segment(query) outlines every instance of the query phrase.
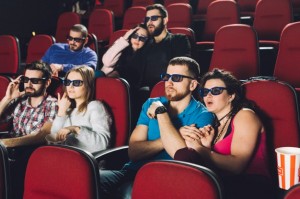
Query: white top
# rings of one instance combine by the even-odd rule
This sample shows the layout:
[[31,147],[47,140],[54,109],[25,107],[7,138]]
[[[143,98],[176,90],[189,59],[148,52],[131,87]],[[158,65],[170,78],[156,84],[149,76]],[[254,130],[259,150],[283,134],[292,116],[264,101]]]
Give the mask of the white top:
[[73,134],[69,134],[65,142],[63,142],[67,145],[78,147],[82,149],[86,150],[92,153],[93,152],[103,150],[109,146],[111,135],[110,131],[110,127],[112,123],[112,119],[102,102],[98,101],[92,101],[88,104],[86,112],[78,113],[77,108],[75,108],[69,116],[60,117],[58,116],[55,117],[51,130],[51,135],[54,135],[62,128],[70,126],[79,126],[80,130],[78,135]]

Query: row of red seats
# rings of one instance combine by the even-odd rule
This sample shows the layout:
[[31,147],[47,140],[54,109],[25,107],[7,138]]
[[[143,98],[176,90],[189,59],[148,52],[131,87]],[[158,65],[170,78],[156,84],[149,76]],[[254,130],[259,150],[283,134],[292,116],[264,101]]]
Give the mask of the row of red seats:
[[[32,155],[28,163],[25,180],[25,190],[24,198],[40,198],[45,196],[54,195],[57,197],[64,197],[74,195],[81,198],[100,198],[98,190],[99,177],[98,164],[105,160],[105,169],[119,169],[128,160],[127,153],[128,148],[127,143],[122,143],[120,147],[102,151],[92,155],[74,147],[54,146],[45,146],[37,149]],[[274,149],[278,147],[287,146],[300,147],[298,108],[294,89],[286,83],[272,79],[252,79],[243,84],[245,89],[247,98],[254,101],[258,107],[262,110],[262,119],[266,127],[267,139],[269,149],[268,153],[270,158],[270,170],[274,179],[275,189],[278,188],[277,179],[277,175],[276,158]],[[220,179],[210,170],[201,166],[182,162],[170,161],[160,161],[147,164],[138,172],[134,185],[132,198],[165,198],[169,196],[175,199],[184,195],[188,198],[222,198],[222,179]],[[164,90],[164,82],[159,82],[152,91],[151,97],[161,96]],[[1,170],[0,174],[7,175],[3,161],[3,151],[2,154]],[[118,81],[117,79],[103,78],[99,78],[101,85],[106,81]],[[3,181],[0,186],[4,186],[2,190],[5,194],[7,184]],[[71,192],[64,191],[69,187],[73,187]],[[110,101],[120,97],[118,92],[118,96],[110,99]],[[35,172],[41,168],[44,169],[40,172]],[[109,87],[111,83],[100,89]],[[173,186],[168,186],[171,180]],[[185,181],[177,179],[187,179],[189,179]],[[201,189],[195,189],[195,187],[201,187]],[[114,90],[108,88],[110,92]],[[0,178],[2,181],[6,178]],[[74,187],[80,187],[75,190]],[[169,193],[166,197],[165,193]]]

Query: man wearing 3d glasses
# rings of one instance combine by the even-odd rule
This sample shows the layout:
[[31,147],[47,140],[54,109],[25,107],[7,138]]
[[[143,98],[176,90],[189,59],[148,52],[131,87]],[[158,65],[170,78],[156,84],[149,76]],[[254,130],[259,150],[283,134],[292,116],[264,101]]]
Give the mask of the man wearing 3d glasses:
[[[170,151],[175,151],[178,146],[178,141],[169,136],[167,132],[172,131],[180,137],[179,129],[184,126],[189,125],[195,125],[198,129],[213,122],[213,115],[198,101],[193,98],[192,93],[198,88],[198,78],[200,74],[200,69],[198,63],[193,59],[186,57],[176,57],[170,61],[166,71],[161,76],[161,80],[165,82],[165,97],[149,98],[143,105],[137,124],[130,137],[128,153],[131,161],[124,165],[121,170],[100,170],[100,193],[102,198],[130,198],[132,183],[138,170],[145,164],[150,161],[164,159],[164,160],[173,159],[174,154],[168,154],[166,150]],[[183,138],[178,138],[179,141],[184,142]]]
[[88,41],[88,32],[87,28],[83,25],[79,24],[76,24],[71,27],[69,34],[66,39],[67,39],[67,43],[55,43],[50,47],[42,58],[42,62],[43,61],[49,64],[53,72],[53,76],[63,76],[69,70],[75,66],[80,65],[86,65],[95,69],[96,69],[98,59],[97,55],[93,50],[88,47],[84,47]]
[[190,43],[188,39],[185,35],[177,34],[173,34],[167,31],[168,15],[167,10],[160,4],[155,4],[146,7],[145,25],[147,26],[150,37],[149,41],[146,45],[144,61],[143,65],[144,69],[143,77],[141,79],[141,87],[148,87],[151,89],[159,80],[160,82],[159,75],[164,72],[165,72],[169,62],[172,58],[180,56],[184,56],[191,57],[191,48]]
[[[9,84],[5,95],[0,103],[0,115],[1,119],[0,122],[12,122],[12,128],[9,133],[9,139],[1,139],[2,143],[7,147],[12,147],[36,144],[43,142],[47,133],[50,133],[50,122],[52,122],[57,112],[57,99],[49,95],[47,95],[46,90],[51,81],[51,69],[49,65],[42,62],[39,61],[26,65],[24,75],[17,78]],[[24,84],[24,91],[19,90],[20,86],[23,87]]]
[[52,72],[49,65],[40,61],[25,65],[25,73],[14,80],[9,84],[5,95],[0,103],[0,124],[3,122],[13,123],[6,138],[0,140],[3,145],[8,148],[10,163],[10,170],[12,182],[13,198],[22,198],[24,184],[23,184],[27,162],[33,150],[39,145],[45,142],[45,136],[50,133],[51,125],[57,113],[57,99],[49,95],[47,95],[46,90],[50,84]]

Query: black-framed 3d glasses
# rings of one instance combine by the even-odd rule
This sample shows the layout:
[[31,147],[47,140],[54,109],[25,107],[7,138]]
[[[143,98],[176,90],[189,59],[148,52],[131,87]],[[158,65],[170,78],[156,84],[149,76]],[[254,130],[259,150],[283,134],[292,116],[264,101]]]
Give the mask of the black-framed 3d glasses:
[[78,43],[82,42],[86,39],[84,38],[78,38],[72,37],[68,35],[67,38],[68,41],[73,41],[73,40]]
[[201,88],[199,89],[200,95],[201,97],[205,97],[210,93],[213,95],[220,95],[223,91],[224,90],[228,89],[224,87],[214,87],[210,89],[206,88]]
[[132,34],[131,38],[136,39],[142,42],[146,42],[148,38],[148,37],[137,35],[139,34],[136,33]]
[[161,80],[163,81],[167,81],[171,78],[172,81],[175,82],[180,82],[184,79],[182,78],[196,79],[192,77],[179,74],[170,74],[164,73],[162,74],[161,75]]
[[20,79],[20,82],[23,83],[28,83],[29,81],[33,84],[40,84],[46,82],[44,81],[48,79],[44,78],[31,78],[24,76],[23,75]]
[[157,21],[159,18],[163,18],[163,16],[155,15],[149,17],[145,17],[144,21],[145,25],[149,20],[153,21]]
[[83,85],[83,81],[81,80],[71,80],[67,79],[65,80],[64,81],[64,86],[70,86],[71,84],[75,87],[78,87]]

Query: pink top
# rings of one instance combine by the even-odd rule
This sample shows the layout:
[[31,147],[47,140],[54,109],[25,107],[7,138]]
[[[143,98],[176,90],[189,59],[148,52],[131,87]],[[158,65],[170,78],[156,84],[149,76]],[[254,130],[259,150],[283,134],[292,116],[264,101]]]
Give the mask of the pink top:
[[[245,173],[250,174],[258,174],[266,176],[270,176],[268,170],[266,144],[266,136],[265,132],[262,132],[259,137],[258,140],[258,144],[254,152],[254,154],[248,166],[245,171]],[[213,150],[218,153],[221,154],[226,155],[230,155],[231,153],[231,145],[233,137],[234,131],[234,119],[233,117],[231,124],[231,132],[223,139],[215,144]]]

